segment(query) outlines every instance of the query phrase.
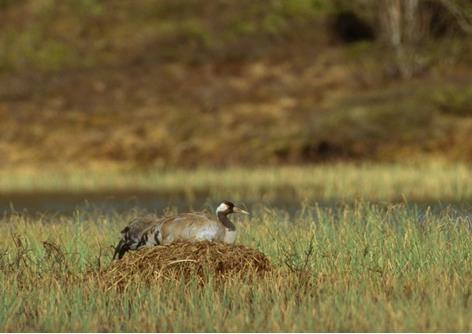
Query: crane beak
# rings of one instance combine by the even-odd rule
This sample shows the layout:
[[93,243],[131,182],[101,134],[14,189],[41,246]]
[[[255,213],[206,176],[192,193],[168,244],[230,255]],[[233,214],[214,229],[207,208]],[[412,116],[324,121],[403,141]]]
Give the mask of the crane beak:
[[235,213],[239,213],[249,215],[249,212],[246,211],[237,207],[233,207],[233,212]]

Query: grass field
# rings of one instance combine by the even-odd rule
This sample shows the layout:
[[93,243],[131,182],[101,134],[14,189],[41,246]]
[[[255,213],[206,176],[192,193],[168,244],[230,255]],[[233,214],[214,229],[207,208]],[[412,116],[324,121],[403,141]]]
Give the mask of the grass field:
[[[114,332],[404,331],[472,331],[472,85],[471,0],[390,1],[272,0],[207,1],[0,0],[0,117],[0,332]],[[237,243],[246,247],[230,248],[236,260],[252,259],[241,254],[258,254],[268,266],[264,253],[275,268],[259,277],[250,269],[243,278],[210,277],[204,285],[197,277],[163,280],[150,264],[151,284],[136,274],[132,283],[108,285],[106,272],[122,274],[111,261],[120,230],[136,215],[146,210],[169,212],[207,208],[212,211],[221,200],[231,200],[252,213],[247,217],[234,217],[239,230]],[[170,266],[201,262],[190,259],[170,259]],[[212,253],[220,266],[225,246]],[[152,249],[161,256],[163,248]]]
[[12,193],[51,193],[112,192],[121,191],[130,192],[147,191],[164,194],[179,194],[190,200],[196,196],[205,196],[217,201],[225,197],[235,200],[287,199],[308,200],[351,200],[360,199],[374,201],[428,201],[461,202],[472,199],[472,170],[469,164],[435,162],[431,161],[418,164],[350,164],[346,163],[304,166],[214,169],[204,168],[190,170],[180,169],[154,169],[148,170],[111,167],[107,168],[84,169],[61,167],[36,169],[12,168],[0,170],[0,192],[5,194]]
[[471,218],[457,216],[446,210],[436,214],[401,205],[380,206],[364,203],[332,209],[305,207],[293,218],[280,211],[264,208],[252,213],[251,217],[238,222],[240,234],[238,242],[258,249],[266,254],[277,268],[275,272],[257,281],[231,280],[222,285],[207,285],[201,288],[196,282],[157,282],[153,286],[135,285],[124,292],[104,290],[96,273],[110,264],[112,251],[110,246],[116,242],[120,229],[130,217],[117,215],[105,216],[98,212],[78,212],[72,217],[50,216],[35,218],[13,215],[1,221],[0,283],[2,290],[0,301],[0,331],[468,331],[472,331],[472,284]]
[[[341,165],[310,167],[291,167],[249,170],[242,169],[152,172],[134,171],[78,171],[64,169],[60,172],[3,171],[0,180],[1,192],[65,191],[142,189],[186,193],[189,197],[203,191],[212,202],[219,196],[233,194],[237,199],[294,196],[304,201],[295,216],[271,206],[255,206],[250,217],[237,223],[240,233],[238,243],[263,251],[276,267],[276,271],[257,281],[231,280],[222,285],[198,286],[197,281],[156,282],[153,286],[135,284],[125,291],[105,290],[98,273],[109,265],[119,231],[137,212],[106,214],[100,211],[77,210],[73,215],[49,214],[35,217],[11,213],[0,220],[0,284],[3,288],[0,303],[0,331],[365,331],[472,331],[472,251],[471,216],[453,209],[429,210],[409,204],[408,200],[442,202],[453,201],[467,204],[471,197],[472,176],[468,165],[430,164],[414,166],[384,165]],[[340,200],[338,205],[326,208],[315,205],[317,199]],[[403,203],[395,204],[390,200],[403,199]]]

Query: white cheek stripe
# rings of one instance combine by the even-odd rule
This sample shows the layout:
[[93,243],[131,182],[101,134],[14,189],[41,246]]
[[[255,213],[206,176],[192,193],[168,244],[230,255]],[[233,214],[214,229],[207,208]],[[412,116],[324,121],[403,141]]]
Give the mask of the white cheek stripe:
[[228,207],[225,203],[222,203],[217,207],[216,212],[218,212],[216,213],[225,211],[229,208]]

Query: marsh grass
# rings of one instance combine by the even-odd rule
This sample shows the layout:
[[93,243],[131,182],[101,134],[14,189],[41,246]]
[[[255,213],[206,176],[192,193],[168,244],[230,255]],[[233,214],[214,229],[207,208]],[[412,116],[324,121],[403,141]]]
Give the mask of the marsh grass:
[[472,250],[471,220],[444,210],[439,213],[424,212],[402,205],[381,206],[360,202],[354,205],[328,209],[305,207],[294,218],[270,208],[259,208],[250,218],[238,222],[240,234],[238,242],[261,251],[269,257],[276,270],[259,280],[232,279],[220,284],[199,285],[197,279],[190,283],[180,280],[159,282],[153,285],[137,284],[123,292],[103,289],[98,272],[108,267],[119,230],[133,214],[104,216],[99,212],[77,212],[72,217],[46,216],[35,218],[19,215],[11,215],[2,219],[0,229],[3,237],[0,246],[0,284],[2,288],[0,303],[0,330],[5,331],[472,331]]
[[464,201],[472,198],[472,170],[468,164],[455,163],[451,164],[438,161],[432,161],[419,164],[352,164],[342,163],[336,164],[278,167],[240,168],[217,169],[201,168],[192,170],[178,169],[128,169],[115,167],[103,168],[47,167],[40,169],[30,169],[24,168],[0,170],[0,191],[4,193],[14,193],[57,192],[74,193],[87,192],[148,191],[163,194],[179,194],[189,200],[199,197],[220,198],[228,196],[233,199],[255,200],[296,198],[301,201],[308,198],[314,198],[318,200],[345,200],[362,199],[376,201],[408,200],[433,201]]

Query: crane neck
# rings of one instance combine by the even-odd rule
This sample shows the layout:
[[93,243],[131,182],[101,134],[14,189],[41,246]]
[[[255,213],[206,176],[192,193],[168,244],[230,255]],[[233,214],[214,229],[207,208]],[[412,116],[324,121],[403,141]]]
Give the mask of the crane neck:
[[235,231],[236,229],[235,225],[230,221],[226,214],[222,212],[218,212],[217,215],[218,218],[221,223],[227,228],[231,231]]

